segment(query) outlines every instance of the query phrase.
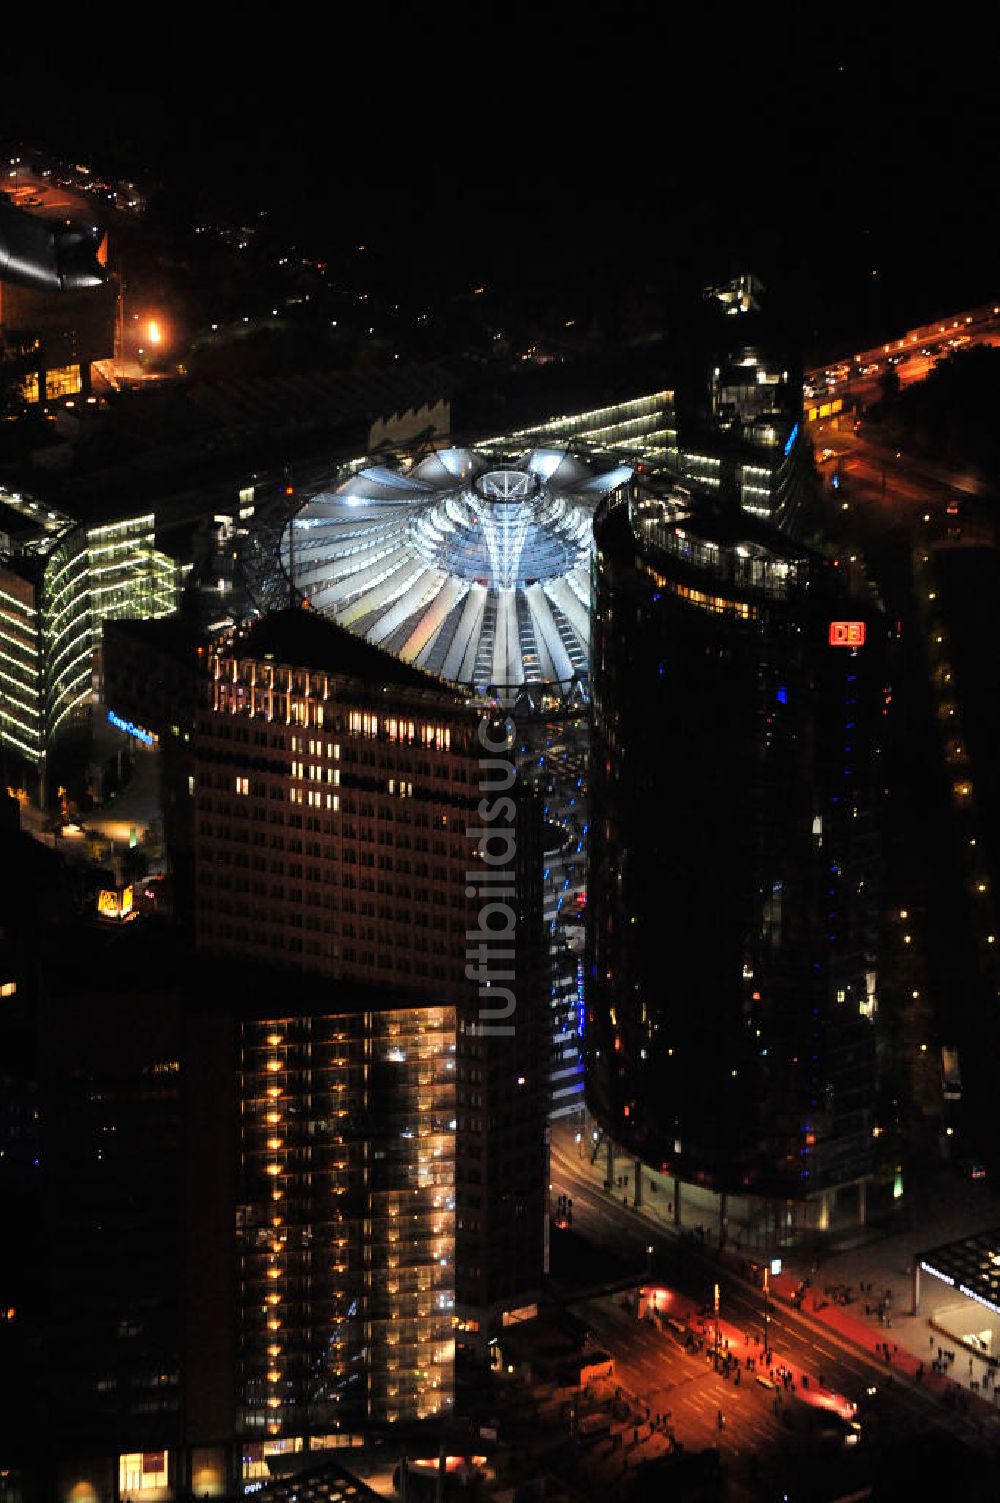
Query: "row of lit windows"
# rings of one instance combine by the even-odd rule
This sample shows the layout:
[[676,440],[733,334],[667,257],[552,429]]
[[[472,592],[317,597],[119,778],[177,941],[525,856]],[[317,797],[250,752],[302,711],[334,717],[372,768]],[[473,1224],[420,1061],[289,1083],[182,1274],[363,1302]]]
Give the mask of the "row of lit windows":
[[329,811],[337,812],[340,808],[340,795],[310,789],[306,792],[300,788],[290,788],[289,793],[289,801],[293,804],[302,805],[304,801],[311,808],[324,808]]
[[326,782],[338,787],[340,783],[340,768],[324,767],[316,764],[305,764],[299,760],[292,760],[290,769],[292,777],[302,780],[317,782]]
[[757,619],[759,613],[756,607],[744,602],[706,593],[680,584],[667,578],[647,564],[643,564],[642,569],[660,589],[666,590],[700,608],[716,614],[731,614],[745,620]]
[[[290,750],[297,755],[288,766],[293,776],[310,778],[315,781],[324,781],[321,764],[307,764],[300,759],[305,753],[318,757],[323,755],[324,742],[293,735],[287,743],[283,734],[254,729],[248,726],[208,718],[198,721],[199,739],[207,746],[212,739],[278,750]],[[469,782],[469,764],[452,759],[444,762],[410,758],[404,755],[394,764],[401,770],[437,780],[464,783]],[[385,771],[390,765],[388,757],[364,745],[349,744],[342,749],[340,743],[326,743],[327,756],[363,767],[377,765]],[[326,780],[336,783],[335,769],[326,769]],[[314,772],[308,772],[309,766],[314,766]]]
[[338,743],[328,742],[314,738],[306,738],[292,735],[290,745],[292,752],[301,754],[306,752],[313,756],[321,756],[325,755],[329,758],[338,759],[340,755],[340,747]]
[[743,619],[755,619],[758,613],[755,608],[745,602],[731,600],[724,597],[712,595],[671,582],[667,586],[673,593],[700,608],[716,614],[732,614]]
[[[213,663],[216,686],[215,708],[240,715],[249,709],[263,713],[270,719],[286,717],[288,723],[323,728],[327,707],[310,697],[309,674],[294,670],[276,670],[272,664],[245,664],[250,679],[249,685],[240,678],[240,663],[235,659],[216,658]],[[414,720],[362,710],[352,710],[348,712],[348,728],[356,734],[445,751],[451,750],[452,732],[450,727],[434,723],[418,723]],[[293,737],[293,750],[301,750],[308,740],[313,754],[322,754],[322,743],[317,739]],[[288,696],[274,689],[275,672],[284,673]],[[326,675],[315,676],[326,697],[329,687]],[[258,671],[267,678],[263,686],[257,683]]]
[[451,731],[448,727],[432,724],[421,724],[418,728],[413,721],[400,719],[394,716],[383,716],[367,711],[351,710],[348,716],[348,728],[350,732],[370,737],[381,736],[385,739],[410,743],[416,741],[425,747],[447,751],[451,749]]

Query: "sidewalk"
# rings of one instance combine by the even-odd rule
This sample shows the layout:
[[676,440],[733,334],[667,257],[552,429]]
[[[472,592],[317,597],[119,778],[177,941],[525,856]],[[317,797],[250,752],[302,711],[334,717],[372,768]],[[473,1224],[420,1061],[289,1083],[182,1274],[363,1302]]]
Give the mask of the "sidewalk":
[[[971,1381],[982,1385],[989,1365],[983,1358],[971,1357],[955,1340],[931,1328],[931,1291],[926,1292],[927,1307],[920,1316],[910,1316],[912,1255],[1000,1223],[1000,1198],[984,1186],[964,1184],[945,1172],[921,1193],[914,1192],[910,1223],[919,1228],[887,1236],[876,1227],[858,1228],[850,1235],[853,1245],[818,1253],[810,1249],[781,1249],[784,1271],[771,1282],[772,1295],[788,1303],[805,1279],[811,1283],[801,1312],[871,1354],[887,1371],[923,1384],[950,1407],[981,1423],[1000,1424],[1000,1400],[968,1388]],[[627,1176],[627,1189],[616,1182],[611,1191],[604,1191],[606,1167],[603,1153],[592,1165],[587,1143],[575,1143],[577,1129],[567,1122],[553,1132],[553,1156],[564,1160],[595,1189],[633,1204],[633,1174]],[[647,1195],[648,1179],[644,1171],[643,1205],[634,1213],[653,1229],[673,1237],[693,1235],[687,1211],[697,1192],[689,1196],[685,1185],[685,1226],[679,1230],[666,1208],[669,1198]],[[718,1251],[717,1221],[705,1205],[703,1247],[739,1275],[740,1265],[749,1255]],[[946,1374],[933,1373],[930,1366],[939,1348],[955,1350],[955,1360]],[[823,1290],[848,1285],[856,1295],[848,1306],[837,1305]],[[888,1293],[887,1325],[881,1325],[873,1311]],[[861,1282],[875,1286],[871,1296],[859,1296]],[[873,1308],[870,1319],[864,1316],[866,1302]],[[889,1344],[891,1361],[884,1356],[884,1344]],[[691,1208],[696,1225],[699,1207]]]
[[[877,1228],[870,1228],[871,1237],[855,1246],[813,1254],[793,1249],[784,1254],[785,1270],[771,1285],[778,1297],[788,1298],[807,1278],[811,1283],[801,1309],[881,1359],[885,1343],[894,1349],[886,1370],[898,1370],[915,1379],[922,1366],[924,1384],[953,1404],[965,1403],[970,1417],[1000,1422],[1000,1401],[985,1380],[992,1371],[985,1356],[976,1356],[933,1324],[934,1306],[960,1298],[925,1275],[919,1316],[911,1315],[913,1258],[933,1248],[1000,1224],[1000,1197],[987,1186],[963,1182],[944,1169],[929,1185],[912,1192],[909,1229],[879,1237]],[[930,1371],[939,1348],[956,1352],[946,1374]],[[824,1291],[847,1286],[854,1297],[849,1305],[839,1305]],[[861,1293],[861,1283],[871,1286],[871,1293]],[[880,1304],[885,1312],[882,1321],[877,1314]]]
[[[827,1297],[819,1280],[814,1279],[813,1286],[802,1303],[801,1312],[821,1322],[839,1335],[871,1353],[884,1365],[887,1374],[897,1373],[922,1384],[931,1392],[937,1394],[947,1406],[976,1420],[1000,1424],[1000,1390],[992,1389],[992,1400],[966,1388],[969,1381],[981,1382],[988,1365],[979,1361],[970,1374],[964,1349],[955,1354],[954,1374],[934,1372],[931,1366],[939,1350],[951,1346],[950,1339],[930,1330],[927,1318],[893,1314],[891,1327],[886,1331],[854,1312],[864,1309],[864,1297],[845,1307],[837,1304]],[[789,1303],[800,1281],[790,1274],[784,1273],[772,1281],[772,1295]]]
[[[670,1235],[704,1233],[706,1244],[718,1242],[718,1214],[716,1198],[712,1192],[685,1183],[683,1187],[683,1223],[678,1229],[671,1210],[673,1197],[666,1177],[656,1173],[644,1165],[641,1170],[642,1198],[640,1213]],[[612,1190],[605,1191],[607,1156],[603,1145],[592,1163],[593,1142],[585,1141],[583,1128],[567,1117],[553,1124],[551,1145],[554,1157],[560,1157],[595,1190],[633,1206],[635,1185],[634,1161],[620,1154],[616,1158]],[[730,1218],[731,1235],[738,1235],[740,1224]]]

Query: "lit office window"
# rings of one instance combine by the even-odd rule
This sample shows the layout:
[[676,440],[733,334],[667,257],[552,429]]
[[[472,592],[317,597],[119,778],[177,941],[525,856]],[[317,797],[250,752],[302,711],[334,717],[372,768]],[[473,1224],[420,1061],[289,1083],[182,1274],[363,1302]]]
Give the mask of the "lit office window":
[[81,372],[78,363],[48,370],[45,377],[45,390],[46,400],[52,400],[56,398],[74,395],[80,392],[82,388]]

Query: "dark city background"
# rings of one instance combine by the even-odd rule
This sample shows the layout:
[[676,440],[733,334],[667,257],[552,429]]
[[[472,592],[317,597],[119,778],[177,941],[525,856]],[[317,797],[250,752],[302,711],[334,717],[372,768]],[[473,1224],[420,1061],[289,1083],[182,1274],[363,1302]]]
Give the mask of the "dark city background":
[[0,1503],[297,1503],[646,1503],[883,1503],[1000,1498],[1000,429],[1000,232],[997,28],[972,11],[535,8],[181,10],[5,18],[0,64],[0,1423]]

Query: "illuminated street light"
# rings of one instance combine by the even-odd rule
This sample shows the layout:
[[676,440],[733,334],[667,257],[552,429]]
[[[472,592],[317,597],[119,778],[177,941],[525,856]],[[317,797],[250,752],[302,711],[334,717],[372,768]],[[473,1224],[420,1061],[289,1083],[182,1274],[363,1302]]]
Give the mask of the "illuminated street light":
[[720,1326],[719,1322],[720,1304],[720,1285],[716,1282],[713,1287],[713,1300],[715,1323],[714,1358],[714,1368],[717,1373],[719,1369],[720,1351]]

